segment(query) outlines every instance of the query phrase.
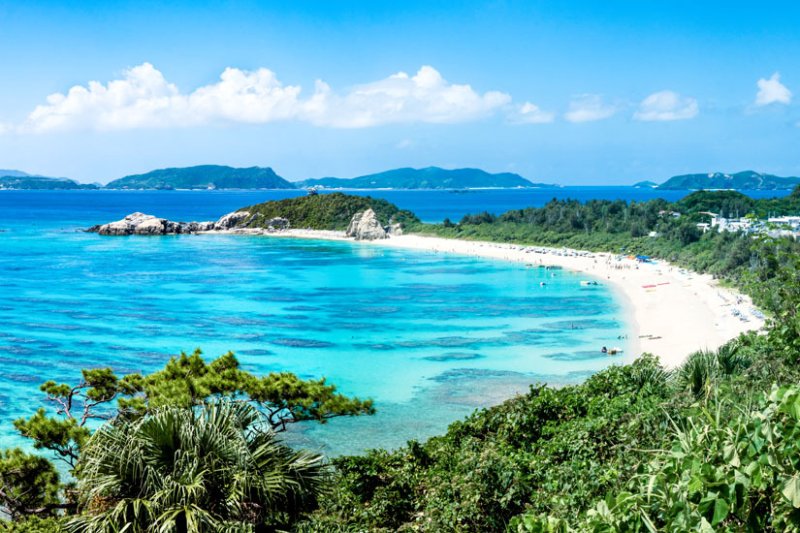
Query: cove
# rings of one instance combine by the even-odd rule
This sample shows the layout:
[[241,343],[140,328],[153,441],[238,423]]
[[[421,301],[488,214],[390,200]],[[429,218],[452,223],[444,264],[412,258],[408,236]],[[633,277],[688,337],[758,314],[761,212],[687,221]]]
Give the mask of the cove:
[[346,394],[374,398],[378,413],[371,417],[333,420],[324,425],[300,424],[286,436],[292,442],[331,454],[356,453],[370,447],[394,447],[443,432],[447,425],[479,407],[502,401],[536,382],[565,383],[577,381],[623,358],[600,354],[600,346],[625,344],[616,338],[626,333],[622,306],[608,287],[581,288],[579,274],[471,257],[394,249],[348,242],[224,235],[107,238],[77,230],[105,218],[75,210],[67,217],[40,218],[35,224],[18,223],[7,215],[0,220],[0,386],[0,438],[4,447],[25,443],[13,431],[12,420],[35,411],[43,397],[37,388],[45,379],[76,383],[82,368],[110,366],[120,373],[158,370],[171,355],[199,347],[209,359],[232,349],[247,369],[255,372],[292,371],[303,377],[325,377]]

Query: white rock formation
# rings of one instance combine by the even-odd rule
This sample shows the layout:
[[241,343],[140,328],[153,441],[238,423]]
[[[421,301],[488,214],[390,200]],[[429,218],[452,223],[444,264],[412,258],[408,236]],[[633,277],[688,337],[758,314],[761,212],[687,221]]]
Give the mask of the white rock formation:
[[[118,221],[91,227],[86,231],[107,235],[121,236],[128,235],[153,235],[184,234],[213,231],[260,231],[256,229],[240,228],[253,218],[248,211],[238,211],[225,215],[215,222],[175,222],[138,212],[129,215]],[[291,227],[288,218],[276,217],[267,221],[262,230],[268,232],[283,230]]]
[[182,233],[184,224],[174,222],[159,218],[154,216],[136,212],[118,221],[90,228],[89,231],[96,232],[105,235],[160,235]]
[[387,228],[387,232],[389,236],[399,236],[403,235],[402,223],[390,223],[389,227]]
[[214,229],[219,230],[227,230],[239,226],[252,216],[248,211],[235,211],[220,218],[214,225]]
[[362,212],[356,213],[351,220],[346,231],[346,236],[355,238],[355,240],[375,240],[388,238],[388,234],[384,228],[380,223],[375,212],[370,208]]

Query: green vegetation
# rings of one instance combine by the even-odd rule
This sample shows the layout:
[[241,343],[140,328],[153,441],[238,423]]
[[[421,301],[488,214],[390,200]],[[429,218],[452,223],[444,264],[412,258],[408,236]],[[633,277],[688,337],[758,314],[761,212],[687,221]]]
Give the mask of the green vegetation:
[[343,396],[323,380],[303,380],[288,372],[257,376],[243,370],[232,352],[206,363],[197,351],[172,358],[162,370],[146,375],[132,373],[118,378],[110,368],[84,370],[79,384],[44,383],[41,388],[52,408],[40,408],[34,415],[13,422],[21,435],[32,440],[34,448],[47,451],[67,465],[76,482],[63,484],[53,464],[44,457],[13,449],[0,454],[0,509],[16,523],[52,525],[54,519],[76,531],[121,531],[128,521],[135,531],[260,531],[268,527],[286,526],[313,507],[326,469],[318,456],[291,450],[276,439],[276,434],[286,429],[287,424],[305,420],[324,422],[333,417],[374,413],[372,402]]
[[81,456],[77,485],[79,514],[67,525],[71,531],[231,531],[247,531],[256,526],[263,529],[287,526],[315,505],[317,493],[325,475],[321,456],[295,451],[279,443],[260,412],[250,404],[223,401],[203,405],[195,410],[178,407],[163,407],[145,417],[102,426],[89,440]]
[[748,190],[764,190],[791,189],[800,183],[800,177],[782,177],[750,171],[742,171],[731,175],[723,173],[676,175],[657,187],[661,189],[678,190],[721,189]]
[[131,175],[112,181],[104,187],[108,189],[258,189],[295,189],[294,185],[278,175],[270,168],[253,167],[247,168],[237,168],[215,165],[204,165],[192,167],[159,169],[140,175]]
[[331,178],[309,179],[302,182],[303,186],[321,186],[331,188],[377,189],[382,188],[405,189],[449,189],[495,187],[503,188],[547,186],[553,185],[534,184],[518,175],[511,173],[500,173],[494,174],[478,169],[456,169],[450,170],[437,167],[428,167],[423,169],[403,168],[347,179],[341,178]]
[[[365,456],[336,459],[336,485],[313,516],[298,527],[300,531],[514,531],[522,532],[615,531],[796,531],[800,526],[800,439],[800,391],[796,352],[783,356],[784,340],[752,334],[736,339],[716,352],[696,352],[678,371],[666,372],[652,356],[644,356],[631,365],[610,368],[592,376],[584,384],[556,389],[534,385],[528,393],[451,425],[446,434],[422,444],[414,442],[395,452],[374,451]],[[799,329],[795,327],[790,336],[796,342]]]
[[631,461],[630,450],[651,447],[668,426],[663,406],[673,411],[665,375],[653,358],[645,358],[633,365],[611,369],[594,376],[583,385],[558,389],[536,385],[528,394],[491,409],[478,412],[463,421],[452,424],[446,435],[390,453],[375,451],[364,457],[343,458],[335,461],[340,483],[306,530],[379,531],[411,530],[440,531],[503,531],[512,518],[527,510],[570,514],[615,485],[616,481],[634,473],[638,463]]
[[[753,407],[740,405],[728,397],[708,404],[673,429],[671,447],[659,451],[620,492],[600,502],[587,513],[585,526],[597,530],[643,530],[648,527],[685,531],[742,530],[757,531],[797,531],[800,521],[800,386],[773,386]],[[545,521],[523,520],[527,530],[536,531]],[[549,518],[546,523],[566,525],[567,521]]]
[[372,208],[382,224],[397,223],[407,224],[419,222],[415,215],[408,211],[400,210],[397,206],[381,199],[337,193],[304,196],[277,201],[271,201],[241,209],[255,215],[245,224],[249,227],[261,227],[266,225],[270,219],[277,217],[288,218],[293,228],[323,230],[345,230],[355,213]]

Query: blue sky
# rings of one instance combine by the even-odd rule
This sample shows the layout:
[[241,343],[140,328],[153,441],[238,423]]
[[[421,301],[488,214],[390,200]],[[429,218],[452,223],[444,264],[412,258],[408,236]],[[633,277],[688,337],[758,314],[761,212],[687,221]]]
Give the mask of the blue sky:
[[290,180],[333,175],[346,177],[402,166],[480,167],[490,171],[515,171],[532,180],[568,184],[616,184],[648,179],[660,181],[678,173],[753,169],[785,175],[800,175],[800,31],[800,2],[475,2],[395,1],[167,2],[0,2],[0,168],[17,168],[31,172],[99,182],[160,167],[213,163],[240,166],[271,166]]

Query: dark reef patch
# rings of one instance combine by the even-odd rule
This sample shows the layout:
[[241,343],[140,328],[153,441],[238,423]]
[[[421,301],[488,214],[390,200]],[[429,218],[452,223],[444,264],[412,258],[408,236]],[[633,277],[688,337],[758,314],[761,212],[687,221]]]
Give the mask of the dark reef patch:
[[369,344],[359,343],[352,345],[356,348],[361,349],[381,351],[388,351],[396,349],[396,346],[388,344]]
[[461,368],[447,371],[431,379],[431,380],[442,383],[456,380],[482,378],[492,378],[516,376],[522,376],[526,374],[516,372],[499,370],[481,369]]
[[272,353],[271,351],[264,349],[248,349],[244,350],[239,350],[238,353],[243,355],[254,356],[262,356],[271,355]]
[[290,347],[305,348],[329,348],[335,346],[335,344],[330,342],[310,339],[290,338],[277,338],[270,341],[273,344]]
[[444,354],[421,357],[425,360],[437,362],[448,362],[455,361],[472,360],[485,358],[486,357],[478,353],[468,352],[449,352]]

